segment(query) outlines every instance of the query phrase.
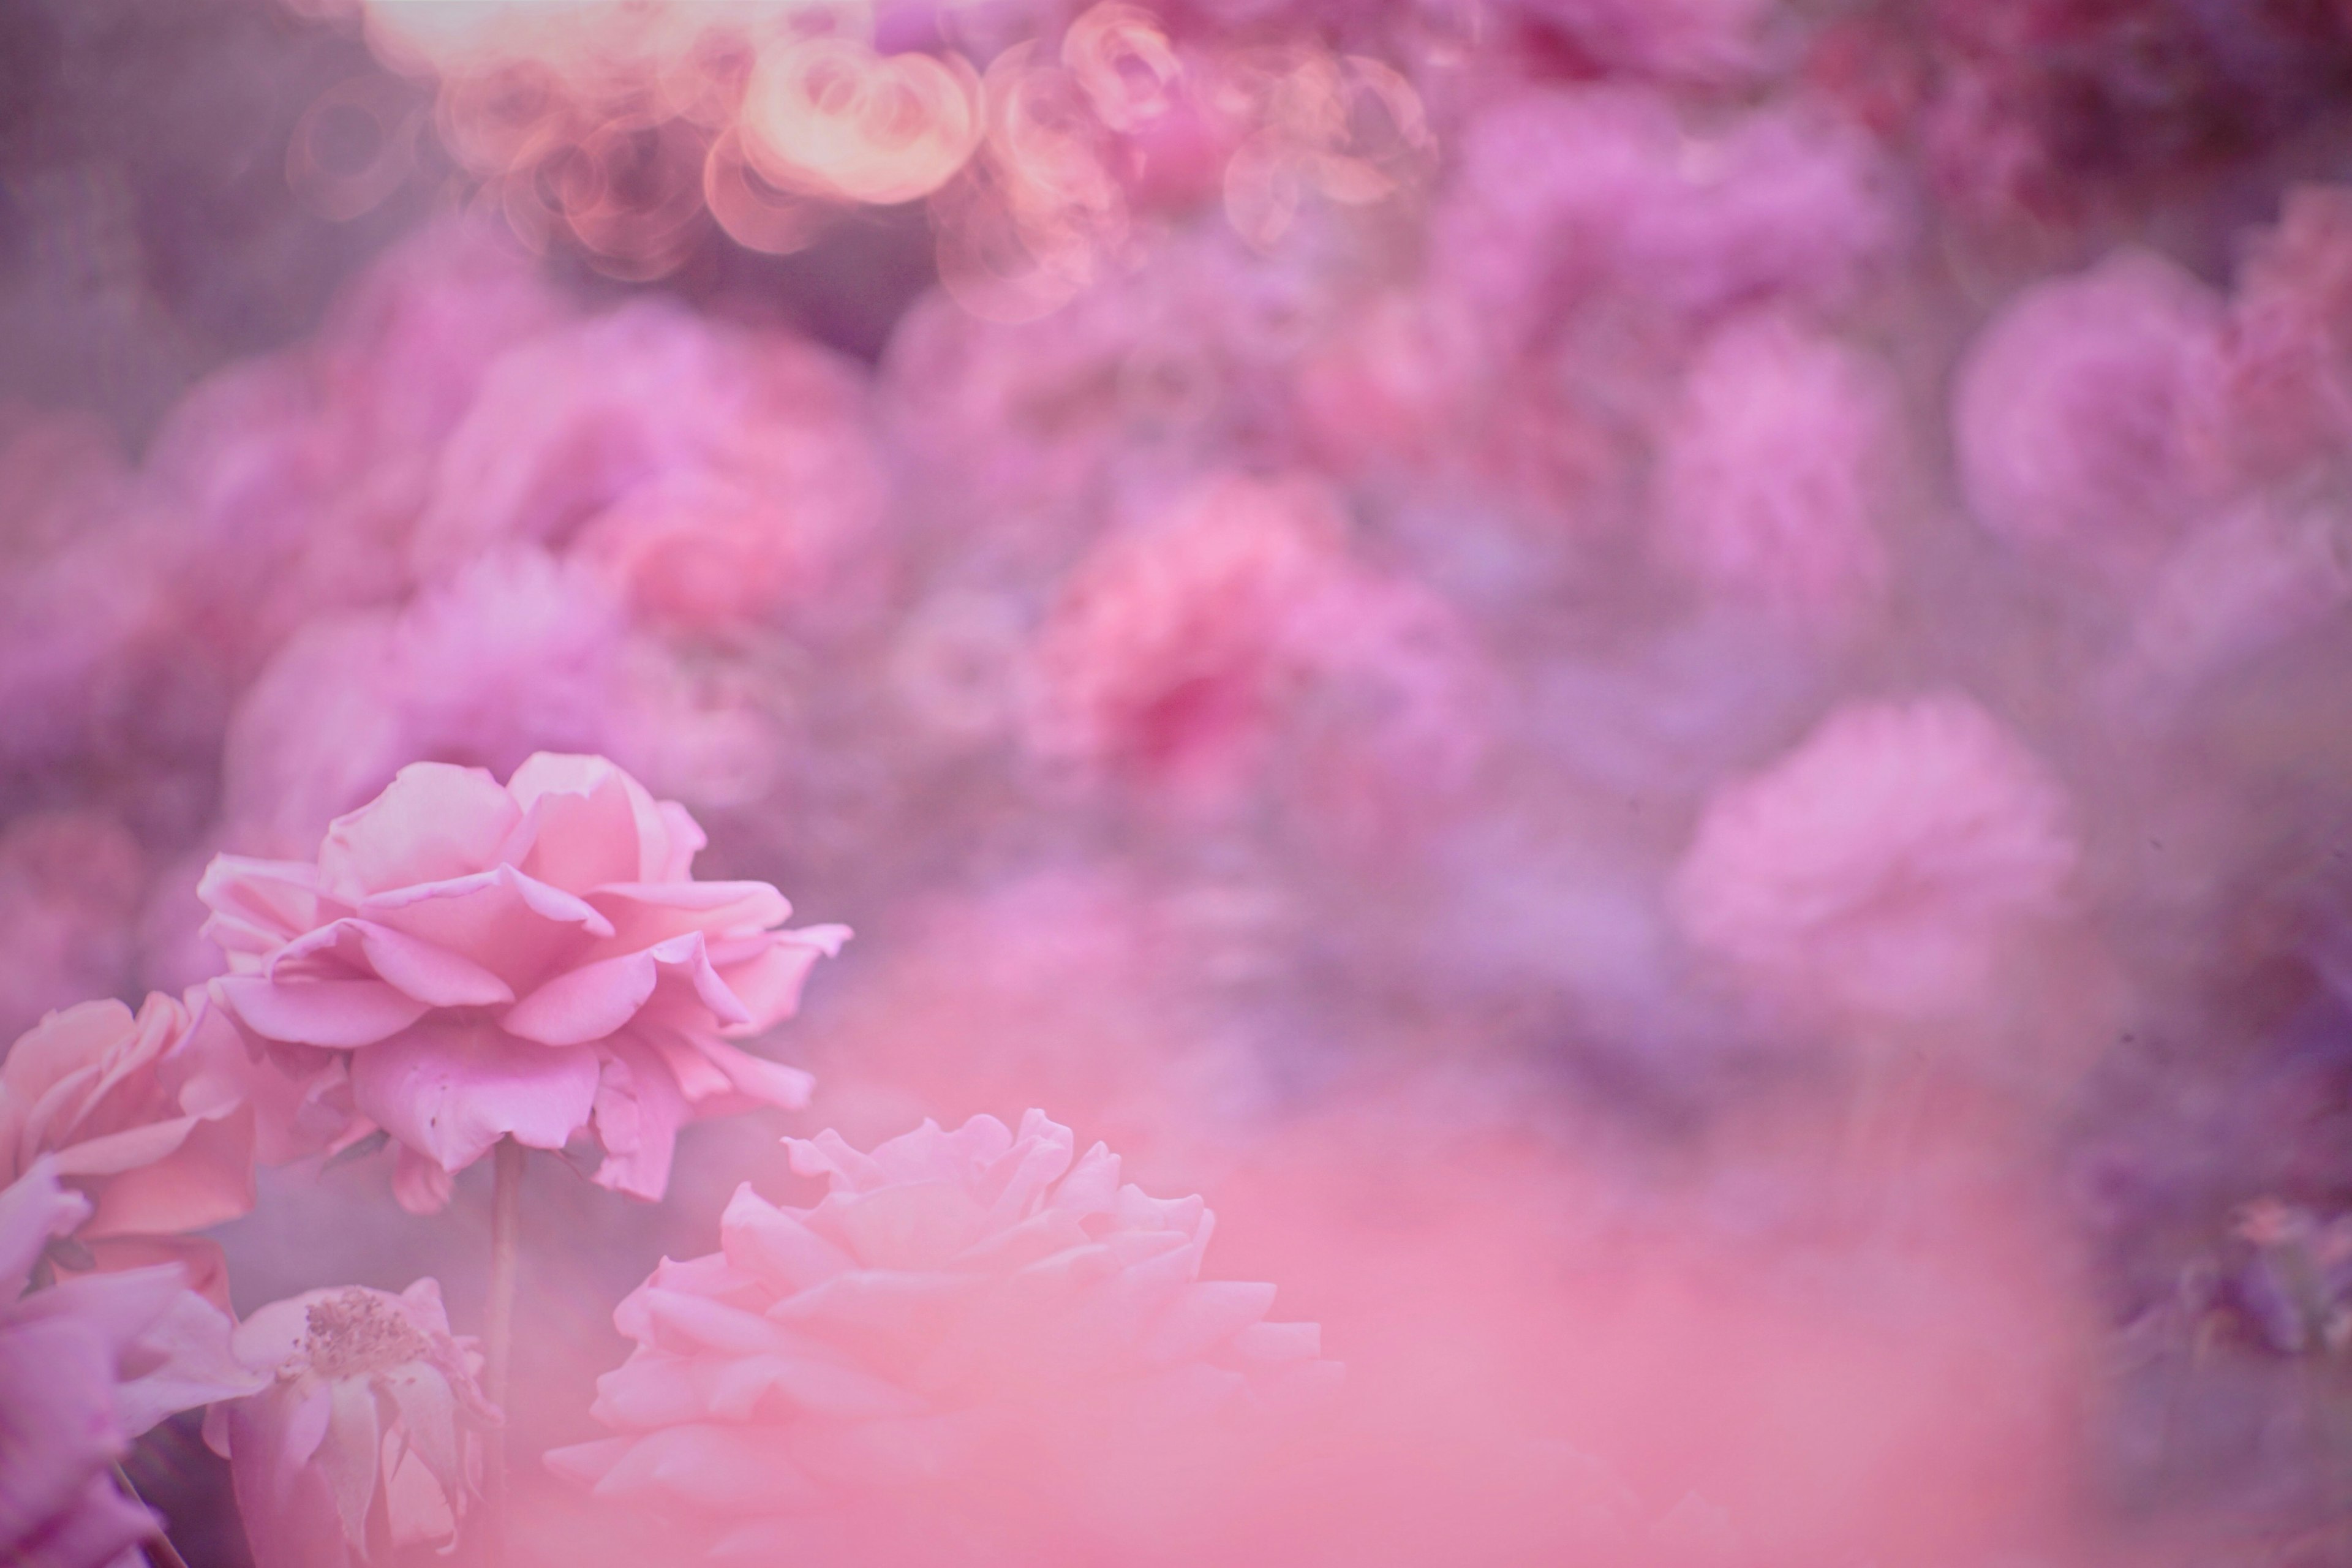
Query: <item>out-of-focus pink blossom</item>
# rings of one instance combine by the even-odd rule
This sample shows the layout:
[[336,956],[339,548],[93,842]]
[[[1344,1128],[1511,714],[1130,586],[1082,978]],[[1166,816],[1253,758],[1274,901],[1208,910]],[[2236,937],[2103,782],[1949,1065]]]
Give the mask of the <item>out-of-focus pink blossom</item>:
[[94,419],[34,414],[14,405],[0,405],[0,771],[51,766],[80,753],[119,747],[127,730],[159,717],[136,712],[140,689],[173,619],[165,538],[150,512],[142,508],[112,438]]
[[245,362],[217,373],[183,400],[152,442],[146,467],[146,499],[175,525],[174,594],[190,643],[243,673],[251,669],[301,620],[333,609],[386,603],[406,591],[411,534],[425,504],[436,455],[501,352],[547,329],[560,315],[554,300],[514,249],[464,224],[431,226],[389,256],[344,295],[318,341],[272,358]]
[[1709,801],[1672,889],[1675,910],[1689,940],[1780,1005],[1860,1020],[1964,1016],[1998,1005],[2005,962],[2064,913],[2077,857],[2064,794],[2044,767],[1983,710],[1966,698],[1944,694],[1901,703],[1854,703],[1834,712],[1793,751],[1757,774],[1723,785]]
[[185,1264],[192,1283],[226,1305],[226,1274],[217,1246],[186,1236],[247,1213],[254,1200],[252,1114],[243,1102],[232,1063],[226,1071],[222,1053],[242,1049],[198,993],[194,1010],[168,995],[151,994],[136,1014],[116,1000],[88,1002],[51,1015],[13,1044],[0,1061],[0,1179],[15,1182],[41,1159],[92,1204],[74,1237],[99,1267],[115,1269],[172,1259]]
[[449,571],[494,543],[517,542],[578,552],[611,575],[640,615],[688,626],[742,624],[784,610],[820,608],[845,590],[874,541],[883,502],[883,472],[865,420],[864,390],[845,363],[790,334],[731,329],[673,307],[645,300],[526,345],[499,360],[437,464],[432,502],[419,526],[416,560],[429,574]]
[[1193,805],[1229,803],[1258,775],[1283,728],[1316,691],[1359,679],[1374,688],[1360,729],[1440,742],[1465,719],[1444,676],[1443,612],[1402,584],[1381,580],[1348,557],[1344,519],[1330,493],[1305,478],[1266,481],[1225,475],[1198,483],[1149,526],[1108,539],[1075,570],[1038,639],[1030,740],[1040,755],[1134,779]]
[[1119,1161],[1099,1142],[1076,1160],[1071,1132],[1032,1110],[1016,1132],[984,1116],[949,1132],[932,1123],[861,1153],[833,1132],[791,1145],[795,1171],[828,1180],[829,1195],[810,1208],[778,1208],[744,1186],[722,1216],[720,1253],[661,1268],[614,1315],[639,1348],[601,1383],[594,1414],[623,1436],[551,1454],[550,1464],[607,1498],[653,1507],[700,1526],[719,1552],[764,1561],[817,1546],[910,1561],[991,1561],[1008,1549],[1046,1552],[1120,1528],[1234,1439],[1228,1424],[1255,1409],[1311,1397],[1337,1378],[1313,1324],[1265,1322],[1275,1287],[1199,1279],[1213,1219],[1199,1199],[1158,1200],[1119,1181]]
[[180,1268],[169,1266],[87,1277],[26,1293],[53,1239],[69,1235],[89,1215],[89,1200],[59,1187],[51,1162],[43,1158],[0,1191],[0,1552],[7,1561],[49,1568],[95,1568],[140,1562],[135,1548],[163,1527],[161,1520],[121,1492],[112,1470],[131,1441],[170,1414],[249,1391],[253,1384],[229,1355],[229,1321],[219,1310],[187,1289]]
[[2018,544],[2106,572],[2142,571],[2215,496],[2212,426],[2223,323],[2220,300],[2185,271],[2154,254],[2124,250],[2085,272],[2033,285],[2012,300],[1973,343],[1959,372],[1953,400],[1954,440],[1966,496],[1982,525]]
[[1826,304],[1843,302],[1874,267],[1892,256],[1907,237],[1908,223],[1877,154],[1855,128],[1803,106],[1766,109],[1706,132],[1685,124],[1667,100],[1637,89],[1611,87],[1527,92],[1482,111],[1463,134],[1459,171],[1434,221],[1435,275],[1501,342],[1525,342],[1559,336],[1562,320],[1601,297],[1650,302],[1676,322],[1697,323],[1726,309],[1785,298]]
[[1682,403],[1663,436],[1656,517],[1664,555],[1714,595],[1755,605],[1794,627],[1829,636],[1849,629],[1874,608],[1885,589],[1889,567],[1878,531],[1880,508],[1887,501],[1895,421],[1890,389],[1857,353],[1775,316],[1728,326],[1708,342],[1690,374]]
[[2305,463],[2340,455],[2352,441],[2352,188],[2311,185],[2288,192],[2277,226],[2259,237],[2241,270],[2231,306],[2224,359],[2231,437],[2249,478],[2266,480],[2291,474]]
[[2259,495],[2235,506],[2191,533],[2157,574],[2133,616],[2129,637],[2133,673],[2158,691],[2178,692],[2202,679],[2316,626],[2352,599],[2352,518],[2332,504],[2297,505]]
[[94,809],[26,813],[0,827],[0,1030],[13,1038],[47,1012],[89,998],[130,990],[132,930],[142,895],[145,859],[136,839],[110,815]]
[[315,843],[331,820],[373,797],[406,763],[434,761],[480,766],[506,774],[536,750],[610,751],[621,703],[623,619],[619,602],[591,570],[526,549],[499,551],[478,560],[402,610],[344,615],[313,623],[290,638],[244,696],[232,720],[224,753],[225,812],[231,843],[249,853],[298,854]]
[[205,1436],[231,1463],[235,1491],[257,1568],[333,1568],[374,1558],[383,1548],[452,1540],[479,1488],[479,1433],[501,1422],[478,1387],[472,1342],[452,1336],[436,1280],[425,1278],[398,1294],[359,1287],[328,1287],[261,1307],[236,1327],[232,1342],[236,1358],[263,1386],[256,1393],[207,1412]]
[[919,301],[896,331],[885,359],[880,398],[892,438],[937,495],[940,514],[957,533],[984,526],[992,542],[1035,551],[1049,558],[1136,494],[1161,491],[1205,466],[1226,460],[1244,431],[1260,443],[1286,426],[1289,367],[1305,348],[1338,322],[1335,294],[1304,246],[1261,257],[1221,227],[1180,232],[1133,273],[1109,279],[1045,318],[1015,325],[979,320],[943,293]]
[[312,862],[218,858],[201,888],[231,972],[213,985],[252,1034],[274,1045],[343,1053],[352,1110],[402,1145],[396,1190],[405,1205],[428,1212],[447,1201],[451,1177],[507,1135],[527,1146],[557,1150],[585,1131],[604,1148],[599,1184],[651,1199],[665,1192],[676,1131],[689,1119],[805,1100],[807,1076],[729,1045],[791,1015],[809,968],[847,936],[839,926],[779,931],[790,906],[768,883],[695,881],[690,862],[706,839],[682,806],[656,800],[604,759],[539,753],[501,786],[488,772],[434,763],[406,766],[376,801],[334,822]]

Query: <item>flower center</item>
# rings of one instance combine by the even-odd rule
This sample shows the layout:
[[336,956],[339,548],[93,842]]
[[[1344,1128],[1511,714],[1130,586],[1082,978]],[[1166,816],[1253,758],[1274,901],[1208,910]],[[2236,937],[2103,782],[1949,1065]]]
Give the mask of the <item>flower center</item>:
[[397,1310],[372,1293],[355,1289],[311,1305],[308,1310],[306,1351],[313,1371],[328,1378],[348,1377],[381,1371],[400,1363],[426,1359],[432,1348],[428,1340]]

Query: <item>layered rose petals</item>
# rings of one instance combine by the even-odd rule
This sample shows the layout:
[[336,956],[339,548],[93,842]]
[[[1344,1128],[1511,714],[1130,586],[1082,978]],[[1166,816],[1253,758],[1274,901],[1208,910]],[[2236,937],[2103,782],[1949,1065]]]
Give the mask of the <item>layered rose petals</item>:
[[805,1100],[807,1076],[745,1054],[727,1040],[758,1034],[793,1013],[808,970],[848,934],[838,926],[782,931],[790,904],[768,883],[694,881],[690,863],[705,839],[689,816],[602,759],[538,753],[501,785],[484,771],[427,763],[405,767],[375,802],[334,822],[314,863],[217,858],[200,888],[231,971],[214,986],[244,1026],[267,1045],[343,1053],[352,1111],[403,1145],[402,1201],[436,1208],[454,1174],[506,1137],[552,1150],[589,1129],[605,1152],[600,1183],[650,1198],[664,1192],[676,1127],[698,1117]]
[[353,1286],[316,1289],[257,1310],[235,1332],[234,1354],[262,1387],[251,1395],[207,1413],[206,1441],[231,1460],[233,1481],[257,1568],[339,1568],[371,1559],[372,1548],[436,1541],[446,1551],[479,1488],[479,1433],[501,1423],[477,1386],[472,1345],[452,1335],[436,1281],[426,1278],[399,1294]]
[[197,994],[194,1010],[167,995],[151,994],[136,1014],[114,1000],[86,1003],[51,1015],[11,1046],[0,1065],[0,1180],[15,1181],[46,1155],[58,1176],[90,1200],[91,1212],[75,1229],[79,1249],[104,1268],[182,1261],[194,1281],[226,1305],[225,1280],[216,1247],[186,1235],[247,1213],[254,1200],[254,1120],[236,1072],[236,1033]]
[[1315,1325],[1266,1323],[1274,1286],[1198,1279],[1213,1219],[1198,1197],[1160,1201],[1119,1180],[1119,1161],[1099,1143],[1077,1158],[1070,1132],[1033,1110],[1016,1132],[983,1115],[950,1132],[932,1123],[863,1153],[832,1132],[790,1144],[795,1170],[828,1180],[830,1194],[811,1208],[779,1208],[742,1187],[721,1217],[721,1252],[661,1267],[614,1314],[639,1349],[601,1383],[593,1414],[622,1436],[551,1454],[551,1465],[604,1496],[655,1509],[698,1528],[717,1556],[761,1561],[821,1541],[858,1555],[940,1531],[930,1546],[950,1562],[988,1536],[1045,1551],[1107,1467],[1180,1471],[1238,1431],[1236,1420],[1328,1386],[1339,1368],[1321,1359]]

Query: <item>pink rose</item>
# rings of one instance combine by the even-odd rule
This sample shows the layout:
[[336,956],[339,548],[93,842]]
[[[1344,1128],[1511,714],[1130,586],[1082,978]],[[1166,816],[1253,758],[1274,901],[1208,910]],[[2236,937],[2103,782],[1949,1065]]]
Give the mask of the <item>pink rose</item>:
[[48,1016],[0,1058],[0,1181],[15,1181],[44,1157],[65,1182],[90,1200],[90,1213],[75,1229],[74,1239],[99,1268],[117,1268],[173,1260],[185,1264],[192,1282],[226,1306],[226,1275],[217,1246],[185,1235],[245,1215],[253,1204],[254,1121],[233,1073],[223,1071],[223,1047],[235,1050],[235,1035],[207,1009],[200,993],[194,1011],[168,995],[151,994],[136,1013],[113,999],[85,1003]]
[[261,1307],[235,1330],[234,1356],[263,1385],[257,1394],[207,1412],[205,1440],[231,1461],[233,1485],[258,1568],[345,1568],[383,1545],[450,1541],[478,1491],[479,1435],[502,1420],[477,1386],[474,1348],[451,1333],[436,1282],[426,1278],[399,1294],[360,1287],[329,1287]]
[[487,772],[436,763],[409,765],[374,802],[334,822],[314,862],[217,858],[199,889],[232,972],[213,984],[245,1026],[268,1046],[340,1054],[352,1112],[402,1146],[396,1188],[404,1205],[425,1213],[446,1203],[452,1177],[507,1135],[530,1147],[558,1149],[586,1130],[604,1149],[601,1185],[654,1199],[665,1191],[677,1127],[699,1117],[805,1101],[808,1077],[727,1043],[762,1031],[793,1012],[808,969],[848,935],[839,926],[779,931],[790,905],[767,883],[695,881],[690,862],[706,839],[681,805],[659,801],[606,760],[540,752],[501,785]]
[[608,1498],[662,1510],[731,1559],[875,1561],[995,1561],[980,1543],[992,1541],[1014,1561],[1068,1561],[1052,1543],[1090,1508],[1097,1529],[1136,1528],[1155,1495],[1213,1461],[1245,1427],[1245,1416],[1328,1391],[1341,1369],[1321,1358],[1316,1325],[1266,1321],[1276,1287],[1198,1278],[1213,1220],[1198,1197],[1160,1200],[1119,1181],[1119,1160],[1098,1143],[1078,1157],[1069,1131],[1032,1110],[1015,1131],[983,1115],[950,1132],[931,1122],[862,1153],[833,1132],[791,1144],[794,1170],[828,1180],[829,1194],[811,1208],[779,1208],[742,1187],[720,1220],[721,1252],[662,1267],[614,1312],[637,1351],[601,1382],[593,1414],[621,1436],[550,1454],[551,1466]]

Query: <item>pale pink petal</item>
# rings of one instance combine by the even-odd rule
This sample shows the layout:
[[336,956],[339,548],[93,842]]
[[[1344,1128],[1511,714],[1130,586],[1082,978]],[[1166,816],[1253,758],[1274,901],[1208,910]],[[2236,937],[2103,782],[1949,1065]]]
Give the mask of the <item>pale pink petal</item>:
[[595,1131],[606,1154],[593,1179],[606,1188],[656,1202],[665,1194],[677,1129],[692,1115],[670,1072],[653,1053],[625,1039],[613,1041],[602,1064],[593,1110]]
[[435,1007],[474,1007],[496,1005],[513,1000],[513,990],[491,970],[446,949],[391,928],[361,919],[344,922],[358,936],[366,963],[375,973],[404,993]]
[[58,1184],[53,1161],[46,1157],[36,1160],[24,1175],[0,1190],[0,1300],[12,1301],[25,1293],[35,1263],[51,1237],[68,1234],[91,1212],[88,1199]]
[[512,1038],[490,1025],[422,1026],[353,1055],[352,1082],[355,1107],[402,1143],[451,1173],[465,1168],[507,1134],[531,1147],[560,1150],[590,1119],[597,1087],[597,1058],[586,1049],[556,1049]]
[[332,823],[319,855],[320,888],[352,905],[371,893],[471,875],[495,863],[500,847],[521,817],[515,801],[485,770],[420,762],[403,768],[377,799]]
[[320,922],[320,913],[315,865],[220,854],[206,868],[198,885],[198,898],[214,911],[204,934],[231,955],[264,953]]
[[398,1034],[431,1011],[430,1005],[408,995],[383,981],[372,979],[330,980],[302,979],[281,984],[260,976],[230,975],[215,982],[219,994],[247,1026],[268,1039],[344,1049],[371,1046]]
[[[205,1229],[250,1213],[256,1195],[254,1167],[255,1120],[251,1109],[242,1107],[226,1117],[194,1121],[173,1150],[153,1161],[122,1172],[98,1188],[96,1211],[83,1233],[86,1240],[136,1234],[168,1235]],[[85,1143],[67,1152],[79,1155],[92,1146]]]
[[851,933],[845,926],[826,925],[775,933],[773,941],[748,960],[726,963],[719,971],[730,992],[739,998],[748,1017],[745,1022],[731,1026],[731,1033],[749,1034],[766,1029],[796,1013],[804,984],[818,958],[835,956]]
[[605,759],[541,752],[524,762],[507,785],[515,802],[529,814],[528,824],[506,857],[533,875],[558,887],[581,894],[601,886],[630,883],[658,875],[669,860],[666,831],[656,804],[638,783]]
[[712,968],[699,932],[669,940],[641,952],[586,965],[561,975],[517,1003],[502,1020],[509,1033],[551,1045],[578,1044],[610,1037],[626,1025],[651,998],[665,970],[678,973],[690,983],[693,994],[723,1023],[740,1024],[749,1016]]
[[584,938],[609,938],[613,933],[609,921],[587,902],[504,865],[470,876],[371,895],[360,907],[362,916],[453,952],[466,954],[512,986],[525,986],[541,979],[553,963],[568,959]]
[[134,1016],[121,1001],[108,999],[84,1003],[51,1013],[11,1044],[0,1059],[0,1085],[11,1098],[26,1103],[38,1100],[64,1078],[100,1059],[111,1046],[131,1034]]
[[790,917],[791,905],[772,885],[753,881],[717,882],[616,883],[593,889],[586,897],[612,922],[611,945],[635,949],[692,930],[713,933],[741,930],[766,931]]
[[751,1103],[799,1110],[807,1104],[816,1081],[809,1073],[715,1041],[702,1041],[696,1046],[701,1057],[723,1073],[736,1093]]

